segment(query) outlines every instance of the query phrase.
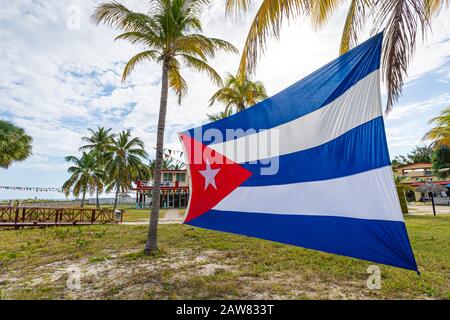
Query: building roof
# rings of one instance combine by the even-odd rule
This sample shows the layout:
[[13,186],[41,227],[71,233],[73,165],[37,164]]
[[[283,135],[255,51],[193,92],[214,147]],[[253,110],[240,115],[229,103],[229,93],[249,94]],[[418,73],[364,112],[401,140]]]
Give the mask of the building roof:
[[411,164],[403,166],[396,168],[396,170],[405,170],[412,169],[410,170],[419,169],[427,169],[432,167],[432,163],[430,162],[419,162],[417,163]]
[[427,182],[432,182],[432,183],[446,186],[450,184],[450,181],[448,180],[444,181],[419,181],[408,183],[411,186],[416,187],[422,185]]
[[161,172],[164,173],[185,173],[188,171],[185,169],[174,170],[172,169],[162,169]]

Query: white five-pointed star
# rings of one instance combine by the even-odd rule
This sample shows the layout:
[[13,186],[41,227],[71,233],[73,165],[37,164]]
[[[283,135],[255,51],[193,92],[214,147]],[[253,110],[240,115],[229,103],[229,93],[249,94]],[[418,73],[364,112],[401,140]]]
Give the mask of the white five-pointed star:
[[217,190],[216,182],[215,181],[215,177],[218,173],[220,171],[220,167],[219,169],[212,169],[208,161],[206,161],[206,169],[201,171],[198,171],[204,176],[205,180],[205,191],[209,185],[211,185]]

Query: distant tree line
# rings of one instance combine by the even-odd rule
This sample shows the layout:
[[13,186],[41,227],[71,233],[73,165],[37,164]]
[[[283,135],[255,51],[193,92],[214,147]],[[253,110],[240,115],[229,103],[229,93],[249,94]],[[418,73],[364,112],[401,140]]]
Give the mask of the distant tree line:
[[411,152],[406,155],[397,155],[392,162],[393,169],[406,165],[422,162],[431,162],[433,169],[435,175],[440,178],[446,179],[450,174],[450,106],[442,110],[439,116],[432,118],[429,122],[429,124],[434,126],[424,135],[423,140],[432,142],[427,146],[416,146]]

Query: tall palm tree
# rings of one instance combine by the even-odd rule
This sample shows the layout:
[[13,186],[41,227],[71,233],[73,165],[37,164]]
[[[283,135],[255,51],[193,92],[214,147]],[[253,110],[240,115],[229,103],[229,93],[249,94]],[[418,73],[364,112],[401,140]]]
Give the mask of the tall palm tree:
[[202,34],[201,22],[199,18],[203,7],[209,2],[205,0],[150,0],[149,14],[145,14],[134,12],[117,2],[111,2],[102,4],[96,8],[93,17],[96,22],[109,25],[124,32],[116,38],[146,47],[146,51],[141,52],[130,59],[124,69],[122,78],[123,82],[140,62],[147,61],[154,61],[162,65],[161,91],[159,115],[157,130],[156,157],[154,180],[153,202],[149,226],[148,239],[145,246],[146,255],[157,250],[157,232],[160,198],[161,171],[168,93],[169,86],[178,97],[178,102],[181,103],[181,99],[187,92],[187,83],[180,73],[182,65],[202,73],[206,73],[214,83],[221,85],[222,81],[219,75],[208,63],[208,58],[212,58],[219,49],[228,52],[237,52],[236,48],[228,42],[220,39],[207,37]]
[[445,146],[450,147],[450,106],[441,111],[440,115],[430,120],[428,124],[435,124],[435,126],[427,132],[423,139],[425,140],[429,140],[433,141],[433,146]]
[[32,149],[32,145],[31,147],[32,140],[31,136],[27,135],[24,129],[16,126],[10,122],[6,121],[0,120],[0,167],[6,169],[15,161],[23,161],[31,155]]
[[107,187],[107,191],[115,190],[115,194],[114,211],[117,207],[118,197],[120,191],[125,192],[129,190],[133,181],[146,174],[145,172],[147,169],[143,162],[148,156],[144,149],[144,143],[140,138],[136,137],[132,138],[130,130],[121,132],[112,139],[112,143],[104,157],[105,161],[105,171],[111,180]]
[[[110,147],[113,139],[115,135],[111,133],[112,128],[106,129],[103,127],[98,127],[97,131],[89,128],[88,131],[92,134],[89,136],[81,138],[83,142],[88,143],[80,147],[80,151],[88,151],[93,153],[96,159],[97,166],[100,170],[104,170],[105,163],[104,158],[105,154]],[[99,208],[100,207],[99,200],[99,193],[102,192],[104,185],[104,180],[99,180],[96,189],[96,207]]]
[[92,194],[98,184],[98,181],[102,179],[103,175],[103,171],[98,168],[95,155],[92,153],[83,152],[81,158],[78,158],[74,156],[69,156],[64,159],[74,165],[68,168],[68,172],[72,174],[70,178],[64,183],[62,187],[67,197],[69,195],[71,190],[75,197],[78,197],[81,192],[82,194],[81,207],[84,207],[85,197],[87,192]]
[[225,114],[234,109],[235,107],[235,112],[239,112],[250,106],[251,106],[267,98],[266,90],[262,82],[258,81],[252,81],[246,77],[242,80],[237,76],[231,74],[227,74],[224,86],[217,91],[210,99],[210,106],[217,102],[219,102],[225,105]]
[[[358,37],[367,23],[374,21],[372,34],[384,30],[384,43],[382,68],[383,80],[386,84],[388,93],[386,110],[389,111],[401,95],[403,83],[406,76],[409,63],[414,53],[419,28],[424,34],[430,26],[431,18],[437,14],[444,5],[448,7],[450,0],[299,0],[263,0],[250,27],[240,61],[239,74],[241,78],[247,73],[253,73],[257,63],[259,55],[265,51],[268,38],[273,37],[278,38],[283,20],[290,20],[305,16],[309,18],[315,27],[319,27],[326,23],[331,15],[341,6],[350,4],[343,30],[341,41],[340,52],[344,53],[358,44]],[[253,0],[226,0],[226,11],[231,12],[247,11],[253,3]]]

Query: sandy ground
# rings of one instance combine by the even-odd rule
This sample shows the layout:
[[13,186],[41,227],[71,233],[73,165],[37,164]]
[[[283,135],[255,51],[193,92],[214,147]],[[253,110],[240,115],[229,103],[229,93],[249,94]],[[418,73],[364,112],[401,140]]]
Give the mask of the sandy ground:
[[[180,215],[178,209],[168,209],[165,214],[164,218],[160,219],[159,220],[159,224],[181,224],[184,220],[184,216]],[[144,220],[133,222],[124,222],[121,224],[126,225],[148,225],[149,221],[149,219],[144,219]]]
[[[409,213],[409,214],[414,215],[433,215],[433,212],[431,204],[428,204],[424,205],[408,205]],[[438,215],[442,215],[442,214],[446,215],[450,214],[450,206],[438,205],[436,206],[435,207],[437,216]]]

